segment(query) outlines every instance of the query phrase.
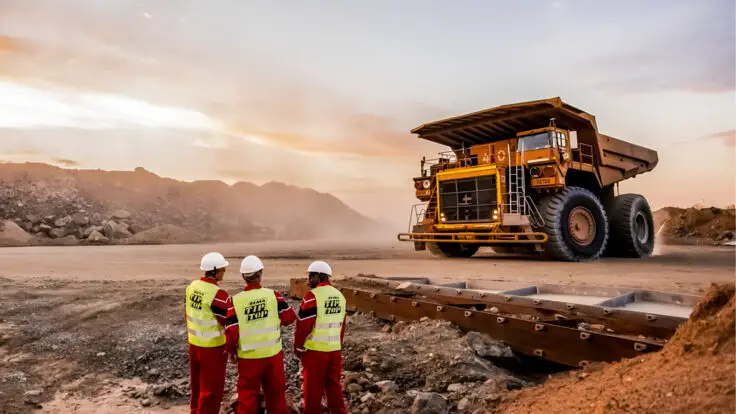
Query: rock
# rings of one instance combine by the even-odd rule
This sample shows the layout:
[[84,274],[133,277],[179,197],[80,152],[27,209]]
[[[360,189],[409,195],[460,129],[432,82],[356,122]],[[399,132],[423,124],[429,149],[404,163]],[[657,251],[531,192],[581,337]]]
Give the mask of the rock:
[[65,216],[65,217],[57,219],[54,223],[55,227],[64,227],[68,225],[71,221],[72,219],[69,215]]
[[411,410],[411,414],[445,414],[449,413],[449,408],[446,399],[438,393],[419,392],[416,396],[412,405]]
[[383,327],[382,330],[383,333],[387,333],[391,332],[391,326],[389,325],[387,325]]
[[465,388],[463,384],[457,383],[452,383],[454,384],[450,384],[447,388],[447,392],[459,392],[463,390]]
[[457,407],[458,411],[462,412],[467,411],[470,407],[470,400],[466,397],[464,398],[463,398],[458,402]]
[[95,355],[98,357],[103,357],[107,354],[104,352],[99,352]]
[[358,382],[361,376],[361,374],[357,372],[345,372],[344,379],[344,383],[348,384],[354,382]]
[[115,231],[117,227],[117,225],[114,220],[109,220],[103,224],[103,233],[106,237],[111,238],[112,238]]
[[355,394],[359,393],[363,391],[363,387],[360,385],[356,383],[351,383],[347,385],[346,390],[351,393]]
[[15,223],[11,221],[6,221],[0,220],[0,245],[9,246],[21,246],[26,244],[33,236],[27,232]]
[[65,236],[66,234],[65,230],[63,229],[55,228],[49,231],[49,236],[52,238],[61,238]]
[[396,322],[393,327],[392,330],[394,333],[399,333],[406,327],[406,323],[403,321],[398,321],[400,322]]
[[76,245],[80,242],[79,241],[74,235],[66,235],[66,236],[58,240],[58,243],[64,245],[70,246],[71,245]]
[[126,219],[131,217],[131,215],[130,213],[126,211],[121,209],[114,212],[113,213],[113,218],[118,219]]
[[105,236],[111,239],[115,239],[126,238],[133,235],[123,226],[119,225],[112,220],[110,220],[103,226],[103,232]]
[[499,308],[495,307],[491,307],[489,310],[490,313],[494,313],[495,314],[500,312]]
[[420,322],[426,322],[430,320],[430,318],[425,316],[421,318],[420,317]]
[[129,232],[129,224],[124,222],[120,222],[122,223],[118,223],[116,227],[119,231],[125,231]]
[[84,238],[88,238],[93,232],[97,232],[101,233],[103,230],[103,226],[91,226],[83,230],[82,234]]
[[54,216],[52,215],[48,215],[43,218],[43,221],[47,223],[53,223],[54,219]]
[[134,223],[129,225],[128,230],[130,232],[133,234],[135,234],[144,231],[146,228],[139,224]]
[[369,392],[367,393],[360,398],[361,402],[365,403],[376,398],[374,396],[372,393]]
[[50,229],[51,231],[51,226],[50,226],[46,224],[41,224],[39,227],[39,231],[45,233],[49,233]]
[[413,390],[408,390],[406,393],[409,397],[414,398],[417,396],[420,391],[419,390],[411,389]]
[[94,231],[88,236],[87,240],[91,242],[98,243],[104,243],[109,241],[109,239],[99,232],[98,231]]
[[465,338],[466,343],[478,356],[491,359],[496,358],[514,358],[514,354],[508,346],[491,338],[487,335],[476,332],[469,332]]
[[34,225],[40,224],[42,220],[42,218],[38,215],[33,214],[29,214],[27,215],[26,216],[26,220]]
[[152,401],[150,399],[146,398],[140,401],[140,405],[143,407],[148,407],[152,405]]
[[90,222],[90,221],[89,217],[85,215],[80,213],[77,213],[72,216],[72,221],[78,225],[81,226],[87,226]]
[[383,380],[385,381],[380,381],[375,383],[376,387],[377,385],[383,393],[396,392],[399,390],[398,385],[393,381],[387,380]]
[[29,390],[25,392],[24,391],[24,396],[35,397],[41,396],[40,395],[44,392],[41,390],[35,389],[37,390]]
[[31,222],[25,222],[22,227],[27,232],[32,232],[34,226],[33,225]]

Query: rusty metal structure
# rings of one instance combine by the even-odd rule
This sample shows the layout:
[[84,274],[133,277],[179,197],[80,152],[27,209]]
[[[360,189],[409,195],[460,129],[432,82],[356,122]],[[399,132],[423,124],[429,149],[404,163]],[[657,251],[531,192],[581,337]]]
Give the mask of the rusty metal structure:
[[[367,313],[389,321],[411,321],[426,317],[449,321],[466,331],[483,332],[495,339],[504,342],[516,352],[570,366],[580,367],[595,361],[614,361],[661,349],[664,343],[686,319],[698,298],[696,296],[652,291],[594,287],[574,287],[554,285],[529,286],[503,290],[475,287],[465,282],[432,285],[427,278],[379,278],[349,277],[334,283],[346,297],[348,310]],[[290,297],[301,298],[310,290],[305,279],[291,279]]]
[[422,203],[412,208],[409,232],[398,234],[399,240],[413,242],[416,250],[430,249],[433,253],[450,257],[470,257],[482,246],[490,246],[499,253],[543,253],[554,259],[572,261],[596,259],[603,254],[630,257],[643,257],[652,254],[655,236],[651,211],[645,198],[637,194],[616,195],[617,183],[654,169],[659,160],[655,151],[600,133],[594,116],[556,98],[506,105],[422,125],[411,131],[421,138],[451,148],[434,159],[422,159],[420,175],[414,178],[415,194]]

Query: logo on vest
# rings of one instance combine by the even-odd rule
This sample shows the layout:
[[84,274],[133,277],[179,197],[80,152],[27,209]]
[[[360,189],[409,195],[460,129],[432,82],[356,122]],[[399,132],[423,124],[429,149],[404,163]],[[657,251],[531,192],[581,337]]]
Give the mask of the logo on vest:
[[325,314],[339,314],[342,310],[340,304],[340,298],[337,296],[329,296],[325,302],[324,301]]
[[202,302],[204,294],[204,293],[198,290],[194,290],[190,295],[189,299],[190,301],[190,306],[194,309],[198,310],[202,310]]
[[246,317],[246,321],[250,321],[265,318],[267,317],[269,312],[266,308],[266,299],[262,298],[249,302],[245,308],[244,313]]

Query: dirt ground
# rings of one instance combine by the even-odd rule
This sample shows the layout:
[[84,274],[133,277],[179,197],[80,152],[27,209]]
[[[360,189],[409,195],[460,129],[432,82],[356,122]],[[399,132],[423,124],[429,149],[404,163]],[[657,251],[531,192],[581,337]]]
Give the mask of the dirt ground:
[[[426,252],[413,252],[410,245],[360,245],[353,243],[315,242],[311,243],[250,243],[205,245],[0,248],[0,413],[27,412],[185,412],[188,388],[185,327],[181,313],[182,292],[189,281],[199,276],[198,263],[202,254],[214,250],[224,253],[232,263],[222,286],[233,294],[243,285],[236,270],[243,255],[257,254],[265,261],[265,283],[286,292],[289,278],[303,277],[308,263],[315,258],[329,260],[337,277],[369,272],[381,276],[425,276],[438,280],[502,281],[514,284],[554,283],[633,287],[703,294],[712,282],[722,283],[734,281],[734,248],[663,246],[655,257],[644,260],[606,259],[591,263],[557,263],[484,253],[472,259],[439,259]],[[465,336],[451,327],[432,321],[414,324],[403,332],[366,317],[351,319],[346,342],[346,371],[362,371],[351,378],[356,399],[350,401],[351,412],[395,412],[408,412],[411,402],[406,392],[445,392],[453,405],[461,403],[453,380],[470,389],[483,389],[485,383],[506,391],[536,384],[537,378],[511,374],[481,361],[463,345]],[[295,404],[299,397],[298,363],[290,352],[291,326],[284,333],[290,401]],[[378,398],[374,383],[380,379],[394,381],[403,395],[389,400]],[[395,372],[375,360],[392,353],[397,367],[410,367]],[[446,350],[438,350],[436,337],[444,344],[456,344]],[[440,377],[431,374],[437,366],[448,367]],[[234,372],[232,365],[228,385],[232,395]],[[474,376],[465,375],[470,366]]]

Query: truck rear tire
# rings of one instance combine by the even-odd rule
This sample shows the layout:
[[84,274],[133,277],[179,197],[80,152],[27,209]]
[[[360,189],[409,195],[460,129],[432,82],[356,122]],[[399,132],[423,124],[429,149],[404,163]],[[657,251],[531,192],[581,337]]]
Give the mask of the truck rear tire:
[[539,229],[547,234],[549,239],[544,245],[545,255],[550,258],[558,260],[578,262],[598,259],[605,250],[607,245],[609,234],[608,222],[604,208],[599,199],[591,191],[578,187],[567,187],[554,194],[547,196],[541,200],[539,209],[545,224]]
[[650,207],[646,199],[638,194],[623,194],[614,198],[609,211],[610,219],[610,237],[611,241],[608,253],[613,256],[620,257],[639,258],[651,256],[654,248],[655,235],[653,218]]
[[475,244],[451,243],[428,243],[427,245],[430,251],[433,254],[437,256],[448,257],[455,257],[468,258],[474,255],[478,251],[480,246]]

